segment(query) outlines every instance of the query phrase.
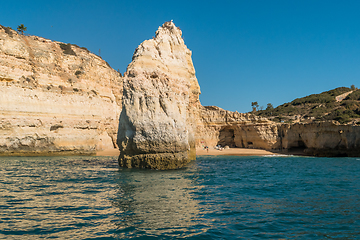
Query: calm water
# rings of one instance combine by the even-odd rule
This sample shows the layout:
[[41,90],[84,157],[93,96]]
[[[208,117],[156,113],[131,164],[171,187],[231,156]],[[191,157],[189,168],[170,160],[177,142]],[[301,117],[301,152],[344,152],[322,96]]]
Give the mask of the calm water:
[[44,238],[77,239],[170,239],[178,238],[209,239],[360,239],[360,158],[260,157],[218,157],[200,157],[184,169],[171,171],[137,170],[119,169],[115,157],[66,157],[0,158],[0,239],[39,239]]

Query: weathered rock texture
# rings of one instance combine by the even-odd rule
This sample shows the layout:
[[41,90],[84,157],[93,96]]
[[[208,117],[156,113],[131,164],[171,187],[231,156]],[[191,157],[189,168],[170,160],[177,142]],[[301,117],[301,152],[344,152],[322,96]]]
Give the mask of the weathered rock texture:
[[191,52],[184,43],[181,30],[171,22],[165,22],[156,32],[155,38],[142,42],[136,50],[124,76],[122,111],[120,116],[118,142],[120,153],[119,162],[120,166],[161,169],[169,169],[178,168],[195,158],[195,139],[196,121],[200,105],[199,100],[200,89],[196,78],[191,56]]
[[302,123],[290,124],[283,124],[281,128],[281,145],[283,150],[291,152],[293,151],[297,151],[305,155],[322,156],[360,156],[360,126],[352,125],[345,125],[337,124],[334,122],[316,122],[304,124]]
[[215,146],[217,145],[233,147],[258,148],[270,150],[271,149],[280,148],[279,135],[278,133],[280,125],[266,119],[247,113],[246,114],[242,113],[227,111],[215,106],[210,106],[206,107],[202,107],[201,110],[197,126],[197,147],[206,146]]
[[23,36],[8,28],[0,26],[0,155],[42,155],[65,154],[92,154],[97,151],[116,147],[116,137],[121,104],[122,81],[119,73],[112,69],[104,60],[84,49],[73,45],[56,42],[34,36]]
[[293,152],[318,156],[360,156],[360,126],[335,124],[331,122],[298,123],[294,124],[276,123],[254,115],[227,111],[217,107],[202,107],[199,101],[200,90],[191,57],[191,52],[184,43],[181,30],[170,21],[158,28],[155,38],[143,42],[136,50],[124,78],[99,57],[78,46],[56,42],[34,36],[23,36],[8,28],[0,26],[0,155],[30,155],[93,154],[97,151],[116,148],[116,137],[120,151],[119,166],[162,169],[178,168],[195,158],[195,146],[214,146],[219,144],[223,146],[253,148]]
[[217,107],[202,107],[197,128],[197,146],[215,146],[219,144],[223,146],[253,148],[257,148],[282,152],[316,156],[360,156],[360,126],[350,125],[343,125],[332,122],[294,123],[295,124],[283,123],[277,123],[253,115],[227,111]]

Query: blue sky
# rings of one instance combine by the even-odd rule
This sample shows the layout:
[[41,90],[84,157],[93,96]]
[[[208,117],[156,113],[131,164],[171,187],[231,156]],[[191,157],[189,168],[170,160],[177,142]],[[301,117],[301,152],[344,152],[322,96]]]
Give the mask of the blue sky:
[[360,1],[275,0],[201,1],[112,1],[108,0],[98,1],[66,1],[34,1],[2,1],[0,12],[0,24],[14,28],[23,23],[28,29],[27,34],[36,35],[53,40],[76,44],[98,54],[100,48],[101,56],[115,69],[124,72],[132,57],[134,50],[141,42],[154,36],[157,29],[163,22],[171,20],[182,29],[185,43],[193,53],[193,61],[202,93],[199,99],[203,105],[216,105],[227,110],[243,112],[251,111],[251,102],[256,101],[265,108],[268,102],[276,106],[299,97],[332,89],[337,87],[354,85],[360,88]]

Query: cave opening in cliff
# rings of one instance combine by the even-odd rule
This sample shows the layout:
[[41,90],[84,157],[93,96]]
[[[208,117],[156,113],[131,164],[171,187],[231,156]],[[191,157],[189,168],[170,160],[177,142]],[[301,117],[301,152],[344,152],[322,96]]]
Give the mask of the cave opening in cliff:
[[235,140],[234,129],[233,129],[226,127],[222,129],[221,129],[219,133],[219,140],[217,145],[221,145],[223,147],[227,146],[232,147],[236,147],[235,142]]
[[294,146],[293,146],[289,148],[290,152],[292,150],[303,150],[307,148],[307,147],[304,141],[300,139],[301,140],[296,141]]

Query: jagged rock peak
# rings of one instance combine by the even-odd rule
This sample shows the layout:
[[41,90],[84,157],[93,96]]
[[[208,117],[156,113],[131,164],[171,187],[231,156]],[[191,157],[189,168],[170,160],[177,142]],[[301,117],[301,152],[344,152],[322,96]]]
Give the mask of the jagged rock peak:
[[195,70],[191,58],[191,52],[185,44],[181,36],[182,32],[172,21],[164,23],[156,32],[156,36],[153,39],[147,40],[140,44],[135,51],[132,60],[127,69],[126,74],[131,77],[135,77],[139,74],[151,74],[154,70],[162,72],[168,72],[168,69],[174,69],[172,73],[177,75],[178,78],[186,78],[195,77]]
[[166,22],[161,26],[160,26],[156,32],[155,38],[158,39],[164,36],[165,35],[171,36],[172,35],[175,37],[177,37],[182,40],[181,35],[182,37],[182,32],[179,27],[176,27],[172,20],[167,22]]

